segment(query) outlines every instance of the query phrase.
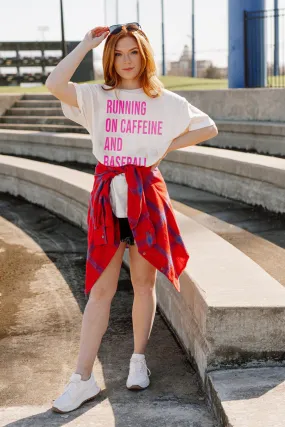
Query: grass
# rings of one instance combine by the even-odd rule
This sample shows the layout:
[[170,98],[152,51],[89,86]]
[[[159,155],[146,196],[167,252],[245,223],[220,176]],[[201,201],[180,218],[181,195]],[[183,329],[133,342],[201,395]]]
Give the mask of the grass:
[[[228,85],[227,80],[205,79],[201,78],[181,77],[175,76],[161,76],[160,79],[163,83],[166,89],[173,91],[182,90],[208,90],[223,89],[227,89]],[[45,85],[40,86],[31,87],[11,86],[0,86],[0,93],[36,93],[49,92]],[[102,83],[105,81],[101,79],[102,80],[93,80],[88,83]]]
[[224,89],[228,89],[228,81],[225,79],[216,79],[194,78],[190,77],[168,76],[161,76],[160,79],[163,83],[166,89],[174,91],[181,90],[207,90]]
[[285,86],[285,75],[281,75],[283,76],[269,76],[268,79],[268,85],[271,87],[277,87],[281,85],[283,85],[284,88]]
[[[160,79],[163,83],[166,89],[173,91],[184,90],[207,90],[228,89],[228,80],[224,79],[215,79],[193,78],[189,77],[169,76],[161,76]],[[48,92],[47,88],[43,85],[39,86],[33,87],[5,86],[0,86],[0,93],[37,93]],[[285,84],[285,76],[273,77],[275,76],[268,76],[268,84],[272,87],[278,87],[281,83]],[[88,83],[102,83],[105,81],[101,79],[102,80],[93,80]]]

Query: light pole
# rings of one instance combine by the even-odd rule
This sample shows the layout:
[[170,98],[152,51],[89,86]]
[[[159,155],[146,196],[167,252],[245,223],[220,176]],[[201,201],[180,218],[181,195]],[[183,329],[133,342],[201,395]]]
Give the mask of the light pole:
[[120,23],[119,22],[119,9],[118,0],[116,0],[116,24]]
[[137,22],[139,23],[140,22],[139,19],[140,19],[139,16],[139,0],[137,0]]
[[107,6],[106,2],[107,4],[106,0],[104,0],[104,22],[105,20],[104,25],[107,26]]
[[161,0],[161,5],[162,23],[162,75],[165,76],[165,52],[164,35],[164,0]]
[[47,26],[38,26],[38,30],[42,33],[42,41],[45,41],[44,32],[49,30],[49,27]]
[[61,28],[62,42],[61,40],[62,48],[62,60],[67,54],[67,50],[65,41],[64,28],[64,24],[63,9],[63,5],[62,0],[60,0],[60,5],[61,23]]
[[[192,77],[193,70],[192,69],[192,52],[191,54],[191,75],[188,76],[191,77]],[[191,44],[192,42],[192,35],[187,35],[187,38],[188,36],[191,40]],[[189,75],[190,73],[190,65],[189,67]]]
[[192,0],[192,77],[196,77],[197,75],[196,71],[195,48],[195,0]]
[[[47,26],[38,26],[38,30],[42,33],[42,49],[41,49],[43,64],[44,62],[44,51],[45,53],[44,44],[45,41],[44,32],[49,30],[49,27]],[[45,65],[42,65],[42,72],[44,76],[45,74]]]

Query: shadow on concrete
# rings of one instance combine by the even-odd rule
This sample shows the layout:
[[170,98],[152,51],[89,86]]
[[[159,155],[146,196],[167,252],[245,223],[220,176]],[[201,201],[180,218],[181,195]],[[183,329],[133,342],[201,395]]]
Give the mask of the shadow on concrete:
[[201,387],[199,377],[163,320],[161,314],[157,312],[146,355],[151,375],[151,384],[149,388],[140,392],[129,391],[125,385],[128,373],[129,360],[133,351],[132,314],[133,294],[128,272],[122,268],[117,292],[112,303],[108,330],[103,338],[93,371],[102,389],[101,395],[72,413],[61,415],[51,411],[52,402],[61,392],[74,368],[78,352],[82,315],[86,302],[84,291],[85,259],[87,246],[86,233],[42,208],[31,204],[22,198],[1,193],[0,202],[0,227],[1,247],[0,254],[2,277],[1,286],[2,302],[0,354],[1,352],[0,369],[3,386],[1,393],[1,416],[6,425],[37,426],[81,425],[132,426],[175,426],[212,427],[216,425]]

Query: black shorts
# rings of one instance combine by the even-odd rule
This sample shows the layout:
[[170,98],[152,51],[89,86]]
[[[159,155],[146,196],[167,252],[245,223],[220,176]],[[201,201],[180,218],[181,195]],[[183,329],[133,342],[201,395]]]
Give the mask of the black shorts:
[[120,241],[123,242],[127,242],[129,246],[130,245],[134,245],[135,243],[133,234],[129,224],[128,218],[118,218],[119,222],[120,230]]

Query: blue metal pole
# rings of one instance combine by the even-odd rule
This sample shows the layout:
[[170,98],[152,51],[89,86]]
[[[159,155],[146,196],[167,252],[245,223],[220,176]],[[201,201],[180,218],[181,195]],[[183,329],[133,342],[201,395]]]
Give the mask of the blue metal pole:
[[195,0],[192,0],[192,77],[197,77],[196,68],[196,64],[195,53],[196,55],[195,48]]
[[[265,0],[228,0],[229,26],[229,49],[228,66],[229,88],[242,88],[246,87],[246,79],[245,66],[246,62],[245,53],[245,38],[244,13],[254,11],[265,10]],[[249,65],[248,87],[265,87],[267,78],[266,64],[265,45],[265,20],[262,18],[255,20],[250,20],[247,30],[249,43],[247,45]]]
[[274,40],[274,76],[278,76],[279,74],[279,9],[278,0],[274,0]]

